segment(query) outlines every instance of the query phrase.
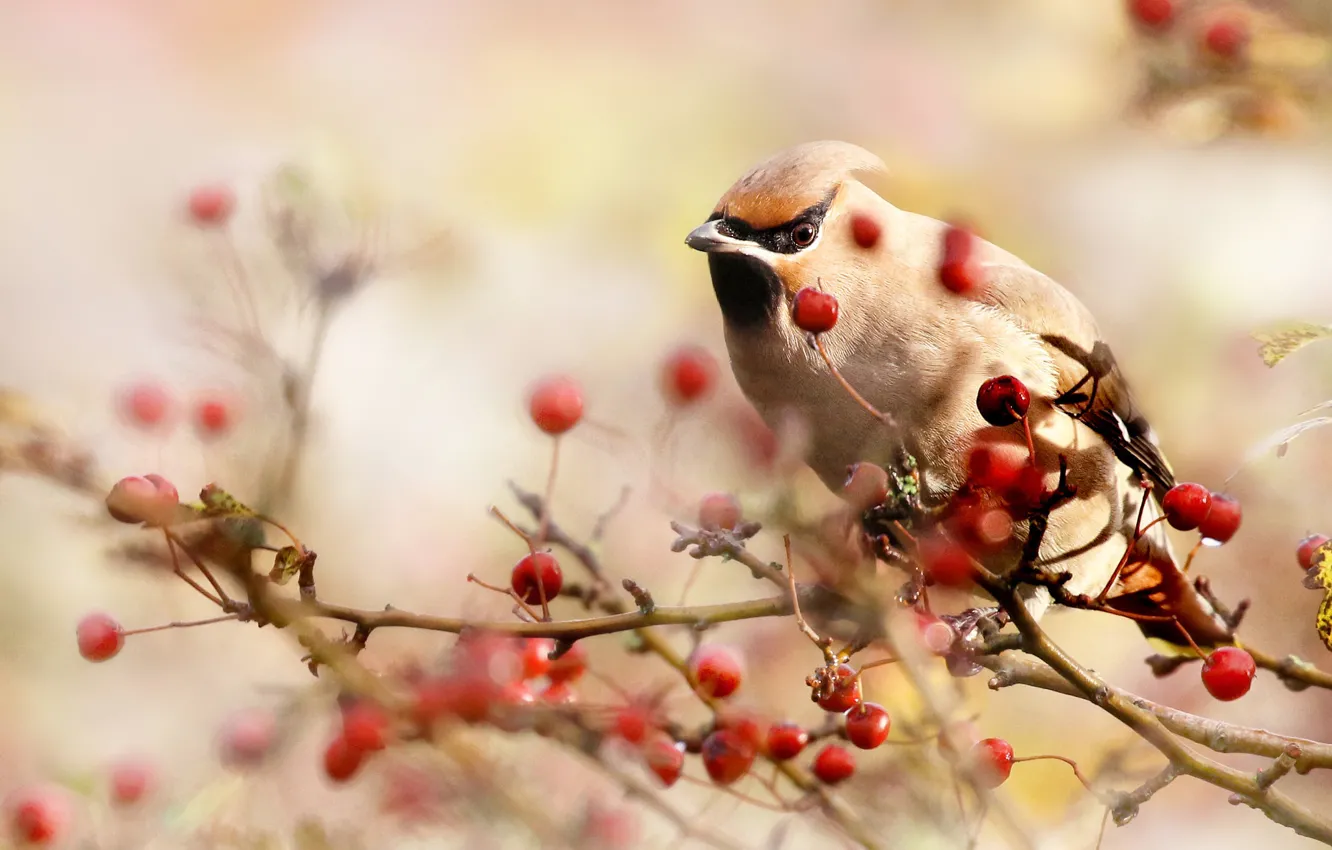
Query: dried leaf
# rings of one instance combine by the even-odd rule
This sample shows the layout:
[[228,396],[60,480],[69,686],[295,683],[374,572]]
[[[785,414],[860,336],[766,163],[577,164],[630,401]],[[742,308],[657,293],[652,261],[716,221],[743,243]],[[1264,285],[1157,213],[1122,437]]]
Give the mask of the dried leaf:
[[247,517],[256,515],[254,511],[214,483],[209,483],[200,491],[200,499],[203,506],[202,515],[206,517],[218,517],[222,516],[235,517],[242,516]]
[[1251,334],[1254,339],[1262,344],[1259,353],[1267,366],[1273,367],[1299,349],[1312,342],[1332,337],[1332,326],[1311,324],[1300,322],[1265,331],[1255,332]]
[[298,549],[294,546],[285,546],[276,553],[273,567],[269,575],[270,580],[279,585],[285,585],[300,572],[301,568],[314,560],[315,553],[307,549]]

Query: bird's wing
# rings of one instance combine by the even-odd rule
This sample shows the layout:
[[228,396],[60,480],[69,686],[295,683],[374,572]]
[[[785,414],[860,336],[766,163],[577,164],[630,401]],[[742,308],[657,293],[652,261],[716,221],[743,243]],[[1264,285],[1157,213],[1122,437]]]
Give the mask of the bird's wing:
[[1086,307],[1055,281],[1028,266],[1011,263],[985,264],[985,288],[979,300],[1004,311],[1023,329],[1037,337],[1053,359],[1058,374],[1056,406],[1083,422],[1105,440],[1120,460],[1140,476],[1152,482],[1157,500],[1174,485],[1174,475],[1147,420],[1137,410],[1129,387],[1109,348],[1101,339],[1095,323]]

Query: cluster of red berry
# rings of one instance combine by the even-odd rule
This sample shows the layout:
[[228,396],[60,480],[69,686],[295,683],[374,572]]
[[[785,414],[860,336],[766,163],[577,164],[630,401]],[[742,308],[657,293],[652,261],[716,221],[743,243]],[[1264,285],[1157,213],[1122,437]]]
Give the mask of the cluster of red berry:
[[[170,391],[159,383],[145,382],[127,387],[121,394],[119,407],[123,420],[128,424],[143,431],[165,433],[173,427],[177,417],[176,402]],[[210,440],[225,436],[234,426],[239,415],[238,404],[231,394],[221,391],[212,391],[195,400],[189,414],[197,437]]]
[[[1233,4],[1213,10],[1208,10],[1198,21],[1195,33],[1198,49],[1210,59],[1226,63],[1238,63],[1244,59],[1251,39],[1250,26],[1245,16]],[[1173,30],[1179,21],[1182,5],[1180,0],[1128,0],[1127,7],[1130,18],[1140,32],[1150,36],[1159,37]]]

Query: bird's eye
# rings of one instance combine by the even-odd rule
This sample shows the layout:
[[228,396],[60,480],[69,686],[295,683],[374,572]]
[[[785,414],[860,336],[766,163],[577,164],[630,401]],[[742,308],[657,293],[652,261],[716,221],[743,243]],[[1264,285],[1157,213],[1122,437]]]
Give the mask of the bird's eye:
[[817,233],[816,227],[811,223],[806,221],[798,223],[792,228],[791,235],[794,244],[803,248],[813,243]]

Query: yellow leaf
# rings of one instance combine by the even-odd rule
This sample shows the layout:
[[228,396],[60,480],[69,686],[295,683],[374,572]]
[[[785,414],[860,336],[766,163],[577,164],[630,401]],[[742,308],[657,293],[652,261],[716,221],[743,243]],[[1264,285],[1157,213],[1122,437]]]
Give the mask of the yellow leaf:
[[1327,338],[1332,337],[1332,326],[1311,324],[1300,322],[1267,331],[1253,332],[1252,337],[1261,344],[1260,354],[1267,366],[1273,367],[1299,349],[1310,343]]

